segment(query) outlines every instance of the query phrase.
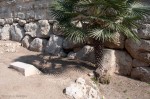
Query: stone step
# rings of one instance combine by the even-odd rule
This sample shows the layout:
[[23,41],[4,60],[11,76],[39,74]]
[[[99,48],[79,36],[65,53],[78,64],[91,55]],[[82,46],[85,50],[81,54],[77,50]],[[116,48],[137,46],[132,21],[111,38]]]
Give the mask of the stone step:
[[12,63],[11,63],[9,67],[14,69],[18,71],[24,75],[25,76],[29,76],[34,75],[41,74],[41,71],[39,70],[34,66],[33,65],[21,62],[14,62]]

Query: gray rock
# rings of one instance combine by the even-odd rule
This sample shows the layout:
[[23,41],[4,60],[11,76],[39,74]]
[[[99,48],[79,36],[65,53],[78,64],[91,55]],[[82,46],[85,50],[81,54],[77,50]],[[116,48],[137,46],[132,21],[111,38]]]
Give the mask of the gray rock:
[[[52,32],[53,34],[60,36],[64,35],[63,31],[61,30],[60,26],[58,25],[58,22],[53,22],[54,21],[50,22],[51,23],[53,28],[52,28]],[[52,22],[53,22],[53,23]]]
[[44,51],[46,44],[47,44],[47,40],[38,38],[35,38],[30,44],[29,50],[30,48],[31,51],[35,51],[40,52]]
[[29,48],[30,44],[33,40],[31,36],[30,35],[26,35],[23,39],[22,42],[22,46],[26,48]]
[[131,73],[131,77],[135,79],[140,79],[138,80],[144,81],[149,83],[150,81],[150,67],[136,67],[135,69],[134,67]]
[[3,26],[5,25],[5,20],[4,19],[0,19],[0,25]]
[[63,48],[66,49],[72,49],[83,46],[83,44],[78,43],[68,40],[65,39],[63,42]]
[[5,21],[6,24],[11,24],[9,25],[13,24],[13,18],[6,18]]
[[67,56],[68,59],[75,59],[76,55],[77,54],[73,52],[69,52]]
[[95,62],[94,49],[92,46],[89,46],[87,45],[83,47],[80,51],[76,52],[76,54],[75,58],[78,59],[86,61],[93,62],[94,63]]
[[25,24],[25,27],[24,28],[26,32],[25,34],[27,34],[31,36],[32,37],[36,37],[36,34],[38,27],[37,23],[28,23],[30,24]]
[[50,36],[49,29],[50,31],[50,26],[47,20],[39,20],[38,23],[34,23],[32,22],[28,24],[25,24],[25,27],[24,27],[26,31],[26,34],[30,35],[32,37],[45,38],[49,38]]
[[10,40],[10,26],[11,25],[8,24],[4,25],[5,26],[1,29],[0,36],[0,40]]
[[25,76],[30,76],[34,75],[41,74],[41,73],[35,66],[28,64],[20,62],[13,62],[15,63],[11,63],[10,66],[11,68],[15,69],[20,72]]
[[18,22],[20,26],[24,26],[26,24],[26,20],[19,20],[19,22]]
[[143,24],[138,30],[138,36],[143,39],[150,39],[150,24]]
[[46,38],[50,37],[49,30],[50,32],[50,26],[48,22],[48,20],[40,20],[38,21],[39,27],[37,33],[37,37]]
[[48,42],[46,47],[45,51],[53,55],[58,55],[61,51],[62,50],[63,38],[62,37],[51,34]]
[[25,31],[22,27],[21,28],[17,22],[16,24],[14,24],[12,25],[10,30],[11,36],[11,40],[20,42],[23,38],[25,33]]
[[150,64],[146,63],[136,59],[134,59],[132,63],[132,66],[135,67],[146,67],[150,66]]

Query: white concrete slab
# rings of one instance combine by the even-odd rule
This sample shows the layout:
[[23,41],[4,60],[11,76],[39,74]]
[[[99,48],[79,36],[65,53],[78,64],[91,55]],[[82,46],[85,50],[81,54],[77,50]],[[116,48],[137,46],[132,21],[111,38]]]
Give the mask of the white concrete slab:
[[41,74],[41,71],[39,70],[34,66],[33,65],[21,62],[15,62],[11,63],[9,67],[14,69],[20,72],[25,76],[29,76],[34,75]]

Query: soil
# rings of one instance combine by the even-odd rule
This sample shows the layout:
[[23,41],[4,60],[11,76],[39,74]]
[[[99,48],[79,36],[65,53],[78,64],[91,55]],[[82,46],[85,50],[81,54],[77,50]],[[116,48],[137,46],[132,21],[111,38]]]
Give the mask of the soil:
[[[17,47],[17,51],[15,52],[6,52],[0,53],[0,99],[70,99],[65,95],[63,94],[63,90],[73,82],[79,77],[83,77],[86,81],[90,81],[91,79],[87,74],[92,72],[95,68],[90,64],[89,63],[76,60],[71,60],[64,58],[53,57],[46,54],[44,54],[37,52],[33,52],[26,49],[22,47]],[[111,80],[111,83],[108,85],[101,85],[103,84],[98,85],[100,90],[100,96],[104,96],[105,98],[106,99],[150,99],[150,84],[132,79],[130,78],[118,75],[114,75]],[[10,63],[15,61],[19,61],[27,63],[32,64],[38,68],[44,73],[40,75],[36,75],[28,77],[23,76],[23,75],[15,70],[8,68]],[[0,49],[2,49],[2,45],[1,47]],[[0,43],[2,43],[1,40]]]

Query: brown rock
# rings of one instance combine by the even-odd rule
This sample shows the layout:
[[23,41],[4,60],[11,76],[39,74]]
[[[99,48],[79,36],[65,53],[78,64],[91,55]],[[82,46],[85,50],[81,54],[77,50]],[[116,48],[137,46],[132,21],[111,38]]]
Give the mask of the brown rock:
[[137,67],[133,69],[131,73],[131,77],[135,79],[140,79],[138,80],[144,81],[149,83],[150,81],[150,67]]
[[123,49],[124,47],[125,38],[123,34],[119,33],[115,33],[115,35],[113,35],[113,39],[109,40],[111,41],[106,41],[105,43],[105,47],[116,49]]
[[140,42],[135,42],[130,39],[127,39],[125,43],[125,47],[129,53],[130,53],[133,58],[140,60],[147,63],[150,63],[150,52],[149,54],[150,50],[150,41],[148,40],[140,40]]
[[146,63],[136,59],[134,59],[132,63],[132,66],[135,67],[148,67],[150,64]]

